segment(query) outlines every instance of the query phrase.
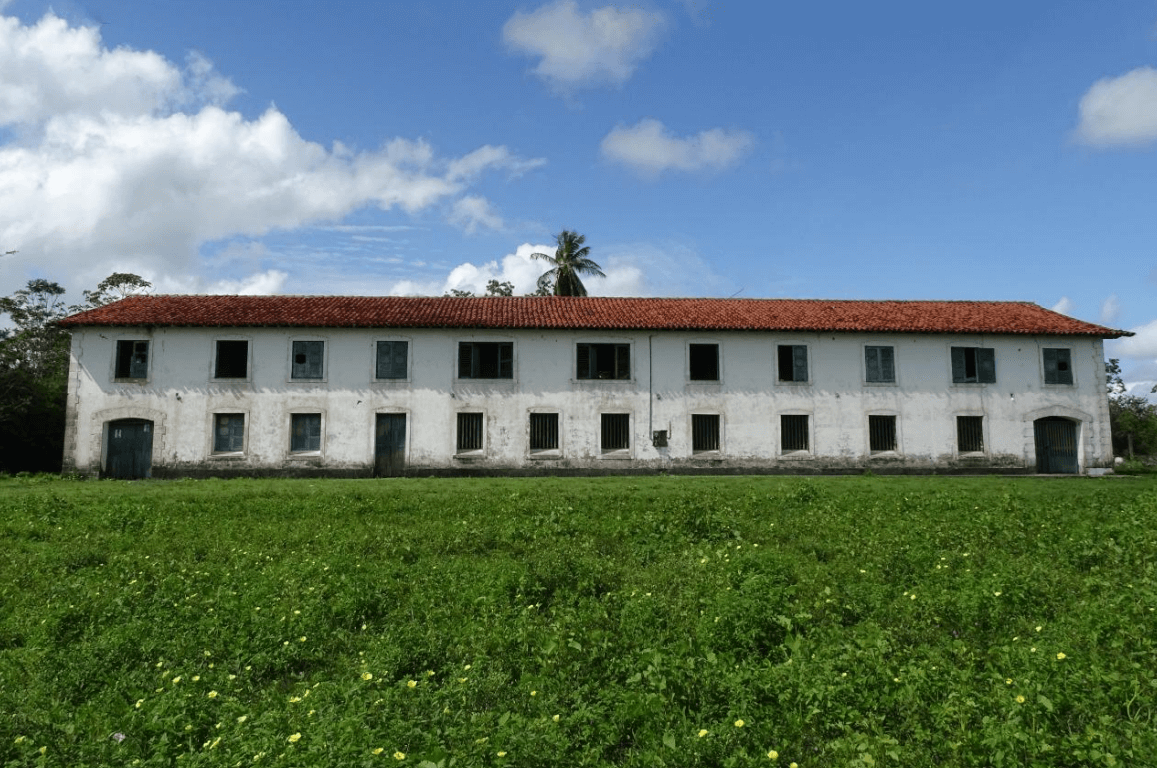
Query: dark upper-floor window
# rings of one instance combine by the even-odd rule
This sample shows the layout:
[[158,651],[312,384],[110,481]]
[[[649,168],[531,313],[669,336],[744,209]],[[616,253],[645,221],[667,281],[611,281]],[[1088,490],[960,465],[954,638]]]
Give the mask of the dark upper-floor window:
[[216,344],[216,352],[214,372],[214,378],[221,379],[245,379],[248,375],[247,365],[248,359],[248,340],[218,340]]
[[953,383],[995,383],[996,379],[995,368],[995,352],[992,348],[970,347],[951,347],[952,378]]
[[149,342],[145,340],[117,340],[116,351],[115,378],[120,379],[146,379],[148,374],[148,358]]
[[292,345],[291,378],[296,379],[323,379],[324,341],[293,341]]
[[576,374],[578,379],[630,379],[630,344],[603,344],[579,343],[576,347]]
[[778,381],[789,382],[808,382],[808,358],[806,345],[777,345]]
[[693,381],[719,381],[719,345],[711,343],[691,343],[689,347],[689,378]]
[[865,365],[866,381],[874,383],[895,383],[894,348],[890,346],[866,346],[865,351]]
[[1066,348],[1043,348],[1043,353],[1045,384],[1073,385],[1073,378],[1071,360],[1071,351]]
[[403,379],[407,378],[408,341],[378,341],[376,347],[376,379]]
[[513,342],[460,342],[458,352],[458,377],[462,379],[513,379]]

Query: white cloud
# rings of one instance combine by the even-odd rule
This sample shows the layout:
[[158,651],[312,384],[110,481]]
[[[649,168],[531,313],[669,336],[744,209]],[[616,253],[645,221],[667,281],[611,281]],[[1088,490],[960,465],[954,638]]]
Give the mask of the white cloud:
[[632,127],[617,127],[604,138],[601,145],[602,154],[609,159],[627,166],[644,175],[653,176],[670,169],[685,171],[718,170],[734,165],[752,145],[753,137],[746,131],[732,131],[716,128],[683,138],[676,137],[658,120],[644,119]]
[[503,227],[503,219],[493,211],[491,204],[484,198],[479,196],[466,196],[456,201],[449,215],[449,220],[455,225],[460,227],[468,234],[473,234],[480,227],[498,230]]
[[1104,325],[1110,325],[1116,321],[1120,313],[1120,304],[1116,294],[1112,294],[1104,300],[1101,307],[1100,316],[1100,323]]
[[176,277],[164,276],[151,278],[154,293],[207,294],[248,295],[271,295],[281,293],[289,276],[286,272],[279,270],[265,270],[240,279],[223,279],[211,281],[187,277]]
[[621,84],[629,78],[640,61],[650,55],[666,22],[663,14],[635,8],[623,9],[607,6],[582,15],[574,0],[560,0],[528,13],[517,11],[503,26],[503,39],[510,48],[541,59],[533,72],[559,88],[602,82]]
[[1074,302],[1072,302],[1068,296],[1063,296],[1051,309],[1054,311],[1062,314],[1071,316],[1075,307]]
[[1157,360],[1157,320],[1153,320],[1146,324],[1129,329],[1135,335],[1131,337],[1126,337],[1107,343],[1113,350],[1112,357]]
[[[20,259],[0,259],[0,295],[26,280],[29,264],[47,276],[66,275],[72,289],[95,284],[117,264],[132,263],[138,272],[194,278],[206,268],[199,249],[207,242],[317,224],[339,224],[342,217],[367,204],[414,213],[435,207],[473,227],[502,221],[483,199],[469,194],[470,184],[486,171],[525,172],[545,161],[520,158],[504,147],[485,146],[460,158],[440,158],[426,141],[394,138],[375,150],[355,151],[336,142],[331,149],[304,139],[274,106],[253,120],[220,106],[239,91],[201,55],[192,53],[183,71],[155,52],[103,48],[97,28],[74,27],[51,13],[29,27],[14,18],[0,17],[0,126],[10,126],[12,139],[0,145],[0,244],[20,250]],[[251,283],[257,290],[278,284],[267,275]]]
[[1157,141],[1157,68],[1141,67],[1115,78],[1105,78],[1098,81],[1084,94],[1079,105],[1080,116],[1077,131],[1078,138],[1089,144],[1102,147],[1137,146]]

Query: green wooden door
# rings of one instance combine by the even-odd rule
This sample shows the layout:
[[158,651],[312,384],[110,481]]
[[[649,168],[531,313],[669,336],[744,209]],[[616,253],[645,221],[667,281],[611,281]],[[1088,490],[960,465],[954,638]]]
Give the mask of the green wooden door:
[[1046,474],[1056,474],[1061,473],[1074,474],[1078,472],[1077,449],[1077,426],[1075,422],[1059,417],[1050,417],[1035,420],[1034,428],[1037,457],[1037,471]]
[[151,464],[153,425],[151,421],[139,419],[126,419],[109,422],[108,428],[108,443],[106,476],[123,479],[137,479],[146,478],[151,475]]

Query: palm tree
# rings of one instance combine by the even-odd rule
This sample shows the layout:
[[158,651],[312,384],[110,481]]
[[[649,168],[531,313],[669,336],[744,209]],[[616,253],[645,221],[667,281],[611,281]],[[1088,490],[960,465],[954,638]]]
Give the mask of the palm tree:
[[584,246],[585,236],[568,230],[564,230],[556,236],[557,247],[554,256],[535,252],[531,257],[549,262],[553,267],[539,278],[538,285],[541,290],[553,283],[553,296],[587,296],[587,290],[580,279],[580,275],[606,277],[598,264],[589,258],[590,248]]

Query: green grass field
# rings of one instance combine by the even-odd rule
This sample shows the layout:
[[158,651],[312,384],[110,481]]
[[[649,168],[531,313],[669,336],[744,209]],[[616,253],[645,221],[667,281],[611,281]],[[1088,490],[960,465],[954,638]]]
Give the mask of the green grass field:
[[254,480],[123,483],[31,478],[0,478],[0,766],[791,766],[1157,766],[1157,478],[1104,479],[954,478],[642,478],[346,481]]

